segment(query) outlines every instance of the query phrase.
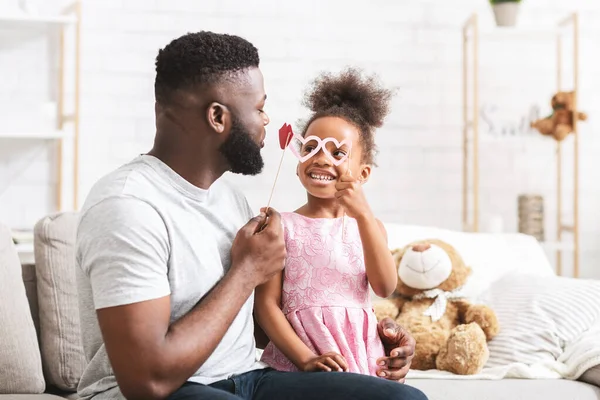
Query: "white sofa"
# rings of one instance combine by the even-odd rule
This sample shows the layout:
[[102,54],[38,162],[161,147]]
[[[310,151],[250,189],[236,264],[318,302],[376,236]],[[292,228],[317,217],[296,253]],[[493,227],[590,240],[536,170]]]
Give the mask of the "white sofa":
[[[0,400],[30,400],[61,397],[76,398],[75,390],[85,362],[78,331],[79,324],[74,273],[73,246],[77,215],[72,212],[47,216],[35,226],[35,265],[21,266],[7,228],[0,225]],[[591,368],[576,379],[544,379],[460,380],[447,377],[421,378],[409,375],[408,383],[423,390],[431,400],[505,399],[586,400],[600,400],[600,368]],[[473,265],[476,273],[473,280],[479,288],[528,264],[533,272],[548,276],[552,273],[539,248],[527,238],[517,235],[491,237],[484,235],[473,237],[459,233],[428,228],[388,225],[390,247],[400,246],[408,241],[432,235],[453,242]],[[488,260],[481,260],[484,252],[489,252]],[[488,265],[483,269],[476,266]]]

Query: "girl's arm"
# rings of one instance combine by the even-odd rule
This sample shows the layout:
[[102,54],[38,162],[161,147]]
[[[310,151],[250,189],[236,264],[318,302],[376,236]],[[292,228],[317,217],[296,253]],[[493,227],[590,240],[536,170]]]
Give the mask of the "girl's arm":
[[348,174],[342,175],[336,185],[337,192],[335,196],[344,208],[348,216],[355,218],[357,222],[364,253],[366,273],[370,285],[377,296],[385,298],[392,294],[396,288],[398,279],[396,265],[387,243],[387,233],[382,223],[375,218],[371,210],[362,190],[362,182]]
[[396,265],[387,243],[387,233],[384,226],[379,220],[375,218],[371,212],[368,212],[356,219],[357,221],[363,248],[367,278],[373,290],[377,296],[385,298],[391,295],[396,288],[398,278]]
[[283,273],[279,272],[271,280],[256,288],[255,295],[255,315],[256,319],[266,334],[276,347],[301,371],[328,370],[347,370],[347,364],[341,355],[330,353],[319,356],[315,355],[300,339],[288,321],[280,308]]

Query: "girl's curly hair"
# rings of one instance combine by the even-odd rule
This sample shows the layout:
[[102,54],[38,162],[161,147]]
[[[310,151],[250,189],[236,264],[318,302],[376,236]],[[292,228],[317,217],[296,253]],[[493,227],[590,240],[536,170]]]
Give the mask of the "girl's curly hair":
[[339,74],[323,73],[314,80],[311,87],[305,96],[304,105],[312,111],[312,115],[304,126],[302,133],[304,137],[310,124],[317,119],[323,117],[339,117],[356,126],[360,132],[360,139],[363,149],[363,162],[370,165],[375,165],[374,159],[377,151],[374,138],[375,129],[382,126],[385,118],[389,112],[389,105],[392,95],[392,91],[384,88],[378,81],[376,75],[364,76],[361,70],[354,68],[347,68]]

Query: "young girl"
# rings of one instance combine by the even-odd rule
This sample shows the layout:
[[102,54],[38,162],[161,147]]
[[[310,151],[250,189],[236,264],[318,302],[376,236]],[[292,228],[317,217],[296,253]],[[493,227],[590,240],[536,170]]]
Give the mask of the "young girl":
[[378,333],[376,319],[371,307],[369,285],[379,297],[388,297],[397,286],[396,266],[387,245],[387,235],[381,222],[375,218],[360,187],[369,179],[375,151],[374,128],[381,126],[387,113],[391,93],[379,86],[373,77],[363,78],[357,70],[349,69],[337,76],[323,75],[316,80],[305,101],[313,113],[302,133],[297,156],[301,159],[296,172],[307,193],[307,203],[294,212],[282,213],[287,254],[284,271],[256,290],[255,316],[270,340],[261,359],[275,369],[287,371],[344,371],[375,375],[377,370],[376,360],[385,354]]

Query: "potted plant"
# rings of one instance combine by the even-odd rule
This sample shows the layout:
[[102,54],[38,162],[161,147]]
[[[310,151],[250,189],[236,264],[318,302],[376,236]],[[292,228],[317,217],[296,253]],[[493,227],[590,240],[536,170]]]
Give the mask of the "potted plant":
[[518,11],[521,0],[490,0],[494,13],[496,23],[498,27],[514,26],[516,23]]

